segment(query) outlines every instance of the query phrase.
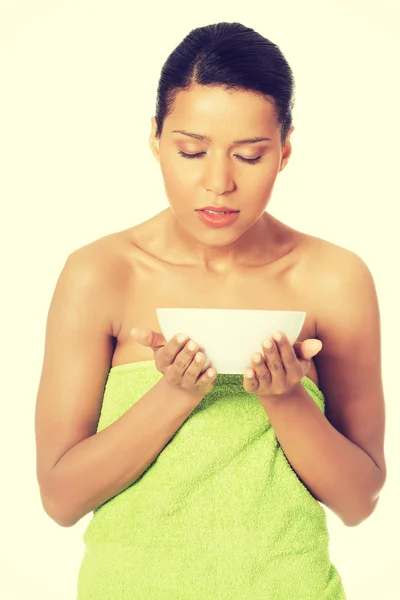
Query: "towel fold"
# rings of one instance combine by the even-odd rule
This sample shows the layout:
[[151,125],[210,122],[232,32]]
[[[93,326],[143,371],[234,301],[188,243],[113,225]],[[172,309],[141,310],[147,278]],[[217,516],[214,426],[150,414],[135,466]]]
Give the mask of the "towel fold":
[[[207,394],[144,473],[130,486],[95,510],[84,534],[85,551],[79,572],[77,586],[79,600],[346,600],[341,578],[329,557],[329,540],[325,510],[301,482],[284,455],[265,411],[256,395],[247,393],[242,386],[243,375],[219,374],[211,392]],[[98,427],[98,432],[116,421],[162,377],[151,360],[112,367],[107,380]],[[325,411],[325,397],[311,379],[304,377],[301,382],[321,411]]]

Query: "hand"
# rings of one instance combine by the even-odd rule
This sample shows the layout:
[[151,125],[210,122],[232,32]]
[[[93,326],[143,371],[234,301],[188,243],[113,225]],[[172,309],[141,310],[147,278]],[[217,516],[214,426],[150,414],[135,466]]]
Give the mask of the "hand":
[[[208,369],[204,370],[206,359],[204,352],[196,352],[200,349],[197,344],[184,335],[180,341],[180,336],[176,335],[167,342],[163,334],[147,328],[135,328],[131,330],[132,337],[139,343],[153,349],[154,353],[156,367],[165,377],[170,385],[180,388],[197,397],[203,397],[210,392],[214,385],[217,374],[215,369]],[[189,345],[191,341],[193,342],[194,347],[190,350]]]
[[[265,348],[263,343],[263,355],[258,354],[261,360],[258,364],[254,359],[257,354],[251,358],[252,368],[246,370],[243,385],[244,389],[250,393],[265,397],[287,394],[309,371],[311,358],[321,350],[323,344],[317,339],[308,339],[303,342],[297,342],[292,346],[283,332],[276,332],[270,340],[272,344],[270,349]],[[277,341],[275,336],[280,333],[282,337],[281,341]],[[253,373],[252,379],[247,377],[249,372]]]

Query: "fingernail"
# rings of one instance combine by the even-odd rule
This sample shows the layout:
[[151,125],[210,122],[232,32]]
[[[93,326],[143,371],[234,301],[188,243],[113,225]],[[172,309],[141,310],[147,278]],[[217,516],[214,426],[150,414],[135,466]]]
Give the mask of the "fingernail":
[[271,349],[273,345],[271,340],[270,338],[265,340],[264,339],[263,346],[267,349]]
[[179,343],[183,343],[187,338],[187,336],[183,334],[179,334],[177,337],[178,344]]
[[137,333],[137,329],[136,328],[132,328],[130,332],[132,334],[130,335],[135,335]]

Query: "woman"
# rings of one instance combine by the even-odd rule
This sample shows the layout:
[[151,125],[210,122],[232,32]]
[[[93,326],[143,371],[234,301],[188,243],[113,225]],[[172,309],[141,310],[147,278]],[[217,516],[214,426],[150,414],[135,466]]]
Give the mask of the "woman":
[[[37,472],[43,505],[49,516],[62,526],[71,526],[91,511],[95,513],[85,533],[86,550],[78,581],[78,599],[210,599],[337,600],[345,598],[341,577],[329,559],[324,503],[348,526],[358,525],[373,512],[386,477],[384,449],[384,401],[381,376],[379,308],[373,279],[365,263],[353,252],[285,225],[266,211],[278,173],[286,167],[291,153],[293,73],[278,47],[251,29],[237,23],[220,23],[192,30],[168,58],[162,70],[149,144],[161,168],[170,207],[141,224],[107,236],[71,253],[58,279],[48,316],[45,352],[36,410]],[[207,368],[206,352],[193,340],[162,337],[156,317],[156,306],[304,310],[308,314],[297,343],[292,347],[284,334],[250,359],[244,375],[223,375]]]

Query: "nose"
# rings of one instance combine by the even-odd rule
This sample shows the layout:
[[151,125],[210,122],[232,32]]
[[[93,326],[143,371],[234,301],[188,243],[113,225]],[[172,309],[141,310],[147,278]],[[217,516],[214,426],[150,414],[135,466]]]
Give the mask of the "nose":
[[205,190],[210,191],[217,196],[233,189],[234,187],[234,181],[232,176],[231,167],[227,158],[221,155],[220,157],[216,156],[212,158],[207,157],[204,161],[205,166],[203,178],[203,186]]

